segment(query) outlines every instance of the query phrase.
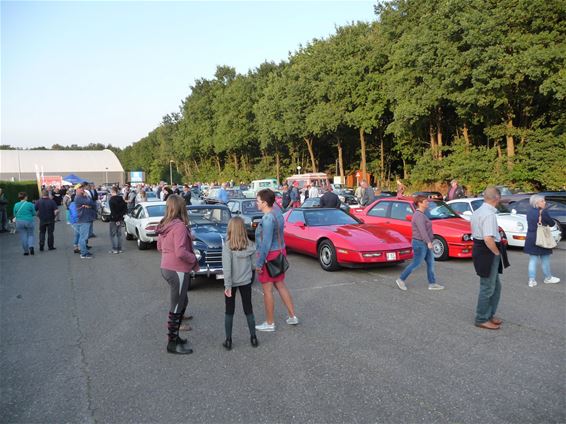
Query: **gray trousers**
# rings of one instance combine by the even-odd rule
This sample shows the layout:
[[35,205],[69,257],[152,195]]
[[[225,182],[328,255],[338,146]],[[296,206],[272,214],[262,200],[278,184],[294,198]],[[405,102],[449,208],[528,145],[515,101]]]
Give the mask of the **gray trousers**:
[[118,251],[122,249],[122,229],[124,224],[122,222],[118,222],[110,221],[109,225],[110,231],[110,235],[112,246],[112,250]]
[[180,272],[165,269],[161,269],[161,273],[164,279],[166,280],[170,287],[170,313],[179,314],[184,312],[188,304],[188,298],[187,291],[190,280],[190,273]]

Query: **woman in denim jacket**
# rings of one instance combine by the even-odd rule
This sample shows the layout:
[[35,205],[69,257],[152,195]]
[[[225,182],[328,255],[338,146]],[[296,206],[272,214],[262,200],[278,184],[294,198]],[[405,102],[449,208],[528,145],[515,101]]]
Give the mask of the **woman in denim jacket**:
[[298,319],[295,315],[294,307],[292,298],[284,282],[285,276],[285,272],[276,277],[271,277],[268,272],[266,266],[266,262],[274,259],[281,253],[286,256],[283,231],[284,223],[284,219],[278,206],[274,207],[275,195],[273,191],[269,189],[262,189],[257,194],[257,206],[264,214],[261,222],[256,229],[255,237],[257,250],[256,270],[259,282],[262,284],[266,318],[265,322],[255,327],[260,331],[275,331],[274,316],[274,309],[273,286],[278,292],[288,311],[288,319],[285,321],[290,325],[295,325],[299,323]]

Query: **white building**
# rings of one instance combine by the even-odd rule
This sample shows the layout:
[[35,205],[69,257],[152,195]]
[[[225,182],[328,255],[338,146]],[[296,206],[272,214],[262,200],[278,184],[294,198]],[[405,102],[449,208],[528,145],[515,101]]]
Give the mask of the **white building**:
[[122,166],[116,155],[110,149],[96,151],[78,150],[0,150],[0,180],[7,181],[36,180],[36,169],[45,176],[59,176],[63,177],[70,174],[75,174],[83,180],[93,182],[98,185],[106,182],[124,184],[125,174]]

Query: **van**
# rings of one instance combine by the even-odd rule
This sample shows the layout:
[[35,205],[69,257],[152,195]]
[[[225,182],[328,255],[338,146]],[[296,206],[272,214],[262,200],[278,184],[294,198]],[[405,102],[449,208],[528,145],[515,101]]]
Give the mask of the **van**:
[[329,180],[327,174],[323,173],[306,173],[302,174],[298,174],[291,176],[286,179],[287,184],[291,187],[294,182],[298,182],[300,190],[308,185],[312,186],[313,184],[321,188],[325,187],[329,184]]
[[257,192],[263,189],[268,188],[274,191],[278,191],[278,184],[276,179],[264,179],[260,180],[256,180],[252,181],[248,189],[243,192],[244,196],[248,198],[256,198]]

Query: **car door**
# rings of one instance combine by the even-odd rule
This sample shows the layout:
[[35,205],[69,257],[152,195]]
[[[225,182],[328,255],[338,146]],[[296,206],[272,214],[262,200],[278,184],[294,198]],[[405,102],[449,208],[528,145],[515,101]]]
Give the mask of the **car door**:
[[379,201],[369,210],[363,215],[361,217],[364,222],[368,224],[373,224],[381,226],[386,225],[390,223],[389,212],[391,202],[385,201]]
[[135,235],[135,231],[137,218],[136,217],[141,209],[141,205],[136,205],[132,211],[126,215],[125,219],[126,231],[126,232],[130,234]]
[[299,226],[296,224],[300,222],[305,223],[305,219],[303,211],[299,210],[292,210],[289,215],[284,228],[285,243],[288,248],[300,252],[306,253],[307,248],[306,241],[308,232],[306,226]]
[[413,215],[414,211],[410,203],[401,201],[390,201],[391,205],[389,210],[389,214],[390,222],[386,226],[397,231],[406,237],[410,240],[412,239],[412,226],[411,222],[407,217]]

